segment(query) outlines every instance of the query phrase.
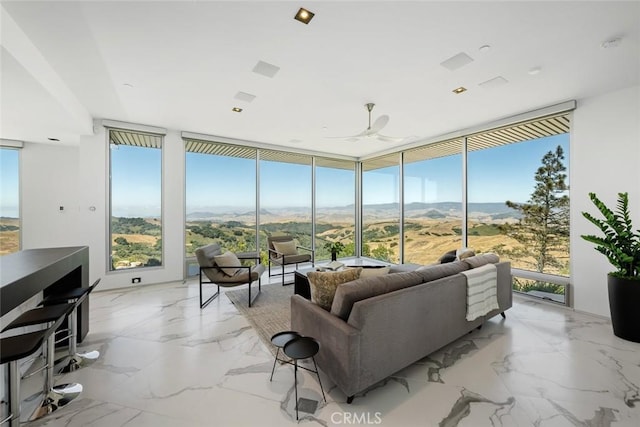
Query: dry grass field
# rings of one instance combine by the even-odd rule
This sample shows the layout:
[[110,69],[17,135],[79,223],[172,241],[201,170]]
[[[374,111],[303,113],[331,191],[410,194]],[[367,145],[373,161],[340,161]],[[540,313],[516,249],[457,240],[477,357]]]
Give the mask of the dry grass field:
[[[0,255],[3,255],[15,252],[20,250],[20,230],[19,232],[20,223],[19,219],[11,218],[0,218],[0,227],[5,228],[10,228],[9,230],[3,231],[0,232]],[[18,228],[17,230],[11,230],[11,228]]]

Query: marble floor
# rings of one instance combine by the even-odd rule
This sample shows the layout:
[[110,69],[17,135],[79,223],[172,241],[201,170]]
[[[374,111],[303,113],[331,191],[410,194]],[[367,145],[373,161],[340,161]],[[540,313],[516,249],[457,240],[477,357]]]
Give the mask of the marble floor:
[[[315,375],[303,370],[299,376],[299,396],[316,411],[300,413],[300,424],[319,425],[456,426],[640,426],[640,345],[616,339],[607,321],[540,302],[516,297],[505,321],[497,315],[481,328],[400,372],[355,398],[351,405],[345,404],[346,396],[321,375],[328,401],[324,403]],[[92,293],[90,333],[81,347],[100,350],[102,356],[88,367],[56,378],[56,383],[79,382],[85,387],[81,397],[31,426],[275,426],[296,425],[292,366],[278,366],[272,382],[268,381],[274,359],[266,346],[223,294],[202,311],[198,305],[198,282],[192,281]]]

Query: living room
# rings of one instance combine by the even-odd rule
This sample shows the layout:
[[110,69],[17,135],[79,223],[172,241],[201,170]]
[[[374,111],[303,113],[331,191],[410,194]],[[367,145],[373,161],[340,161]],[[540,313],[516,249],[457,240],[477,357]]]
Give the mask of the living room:
[[[257,32],[264,40],[245,55],[245,68],[228,73],[239,77],[218,82],[231,88],[215,94],[216,102],[216,120],[204,108],[190,106],[189,99],[167,92],[162,101],[148,93],[168,81],[164,74],[154,81],[155,70],[175,60],[174,68],[190,69],[184,63],[207,55],[201,53],[188,58],[171,56],[173,51],[148,51],[132,42],[119,41],[145,13],[169,29],[182,14],[194,19],[194,10],[178,2],[160,7],[155,16],[141,5],[123,5],[130,19],[115,19],[124,10],[104,2],[94,6],[3,2],[2,140],[20,141],[20,249],[85,245],[90,247],[91,279],[102,278],[101,291],[133,288],[132,279],[140,277],[142,285],[181,283],[185,277],[186,169],[185,134],[217,141],[347,160],[363,161],[441,140],[443,135],[465,134],[466,129],[480,130],[489,123],[498,128],[505,119],[538,112],[574,100],[569,137],[570,192],[570,308],[576,312],[609,318],[605,279],[611,267],[580,235],[594,232],[580,212],[593,210],[587,193],[594,192],[611,204],[619,191],[629,193],[634,220],[639,221],[640,175],[636,167],[640,156],[640,92],[638,50],[638,2],[592,2],[536,6],[476,2],[467,9],[448,9],[444,3],[411,6],[417,10],[358,2],[341,8],[336,4],[279,4],[271,9],[261,2],[253,4],[260,11],[244,25],[261,27],[256,17],[282,13],[295,27],[296,47],[303,52],[305,40],[338,52],[331,60],[345,65],[340,90],[331,89],[332,97],[346,96],[339,104],[340,124],[309,98],[295,107],[281,105],[279,118],[263,119],[264,109],[277,109],[276,104],[260,105],[259,101],[275,96],[275,89],[243,82],[258,60],[285,57],[274,48],[291,34]],[[109,129],[126,125],[133,131],[162,131],[162,244],[164,248],[162,266],[109,271],[110,162]],[[432,79],[443,88],[419,94],[420,101],[405,100],[408,107],[439,97],[418,113],[421,119],[406,119],[402,101],[384,93],[404,91],[378,77],[368,94],[358,80],[380,62],[394,63],[404,56],[415,59],[398,63],[419,68],[423,61],[432,63],[431,74],[420,72],[425,80]],[[460,51],[467,51],[477,64],[503,49],[503,58],[513,58],[513,63],[494,67],[493,73],[510,71],[505,76],[516,89],[506,85],[485,93],[478,85],[495,74],[465,75],[467,82],[439,64]],[[425,21],[442,35],[451,33],[441,28],[449,19],[449,26],[472,26],[458,44],[444,39],[417,57],[391,41],[409,28],[410,39],[432,40],[418,31],[415,21]],[[404,144],[335,141],[325,137],[352,135],[367,127],[366,102],[375,102],[371,120],[388,114],[389,122],[384,134],[421,137]],[[384,22],[385,13],[398,21],[378,35],[365,21],[351,30],[359,35],[351,41],[329,23],[338,15],[357,16],[361,6],[374,22]],[[540,27],[533,49],[508,43],[509,38],[523,40],[517,25],[506,29],[497,24],[472,27],[474,12],[508,18],[528,27]],[[259,137],[270,128],[283,128],[295,108],[303,112],[280,141],[292,141],[312,127],[316,137],[308,142],[275,142]],[[255,104],[244,101],[242,113],[231,112],[235,92],[263,89]],[[243,7],[220,4],[201,17],[216,15],[222,21],[228,7],[232,17],[251,15]],[[308,26],[293,20],[291,15],[303,5],[316,14]],[[123,43],[130,47],[129,57],[118,59],[119,65],[108,62],[113,48]],[[217,79],[214,75],[196,72],[179,75],[182,84],[191,79]],[[111,34],[111,38],[92,42],[86,27],[95,20],[94,34]],[[176,100],[182,113],[157,111],[158,107]],[[202,312],[203,320],[233,309],[225,300],[215,313]],[[139,71],[128,76],[120,75],[126,58]],[[433,122],[427,129],[411,124],[393,129],[394,122]],[[306,71],[310,81],[322,81],[323,73]],[[494,106],[500,105],[486,117],[473,112]],[[467,93],[453,94],[451,90],[461,85],[469,86]],[[323,29],[319,40],[308,40],[310,33]],[[580,63],[582,51],[589,51],[589,63]],[[120,22],[121,28],[107,30],[108,23]],[[201,27],[184,24],[183,33]],[[92,93],[89,103],[82,94],[83,89]],[[553,55],[535,57],[544,50],[553,51]],[[397,69],[398,80],[410,78]],[[459,99],[474,96],[467,106]],[[553,42],[562,47],[554,50],[547,45]],[[214,102],[206,96],[196,102]],[[549,78],[542,85],[535,77]],[[619,45],[604,48],[606,41]],[[106,299],[97,291],[95,300]],[[170,45],[168,35],[160,41]],[[239,52],[249,44],[238,44]],[[478,50],[488,44],[489,52]],[[323,60],[322,51],[313,50]],[[348,41],[343,52],[339,47]]]

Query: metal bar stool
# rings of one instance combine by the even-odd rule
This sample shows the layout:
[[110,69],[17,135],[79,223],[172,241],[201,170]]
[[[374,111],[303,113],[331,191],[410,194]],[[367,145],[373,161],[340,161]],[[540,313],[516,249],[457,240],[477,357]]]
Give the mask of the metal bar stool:
[[40,303],[45,306],[65,303],[69,303],[73,305],[73,309],[68,318],[68,329],[59,331],[69,333],[64,337],[59,339],[58,342],[68,339],[68,355],[69,359],[66,365],[62,368],[61,372],[65,373],[73,371],[80,368],[84,360],[96,360],[100,355],[99,351],[95,350],[89,352],[81,353],[77,353],[77,309],[79,305],[83,303],[88,296],[99,283],[101,279],[97,279],[89,288],[74,288],[70,290],[54,294],[47,297]]
[[[9,421],[11,427],[19,426],[22,418],[20,396],[20,382],[21,378],[17,361],[35,353],[43,344],[46,339],[46,350],[45,365],[31,374],[32,375],[46,369],[42,400],[36,409],[25,421],[31,421],[42,417],[69,403],[79,395],[83,387],[79,384],[66,384],[53,386],[53,372],[55,340],[54,335],[56,330],[73,309],[73,304],[63,304],[59,305],[34,309],[24,313],[6,327],[3,332],[20,326],[47,325],[47,328],[32,332],[6,337],[0,339],[0,364],[9,364],[9,396],[10,414],[2,423]],[[32,401],[39,397],[40,393],[26,399]],[[45,319],[41,322],[35,322],[37,318]]]

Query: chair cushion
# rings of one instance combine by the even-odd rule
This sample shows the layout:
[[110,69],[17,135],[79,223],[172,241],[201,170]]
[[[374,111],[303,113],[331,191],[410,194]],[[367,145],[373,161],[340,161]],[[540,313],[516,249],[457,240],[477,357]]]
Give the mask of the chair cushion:
[[307,275],[309,281],[311,294],[311,301],[328,311],[331,309],[335,293],[338,285],[358,279],[363,268],[354,268],[336,272],[309,272]]
[[284,263],[285,265],[301,263],[306,262],[311,262],[311,254],[298,254],[296,255],[286,255],[283,257],[277,258],[271,258],[271,262],[279,265],[283,264],[283,259],[284,257]]
[[242,265],[240,261],[236,255],[229,251],[227,251],[223,254],[214,256],[215,263],[222,272],[229,276],[234,276],[239,269]]
[[213,243],[196,249],[195,253],[198,263],[200,267],[214,267],[215,263],[214,262],[213,257],[217,255],[221,255],[222,251],[220,245],[216,243]]
[[285,255],[296,255],[298,254],[296,241],[295,243],[294,239],[289,241],[281,242],[274,241],[273,244],[275,250]]

